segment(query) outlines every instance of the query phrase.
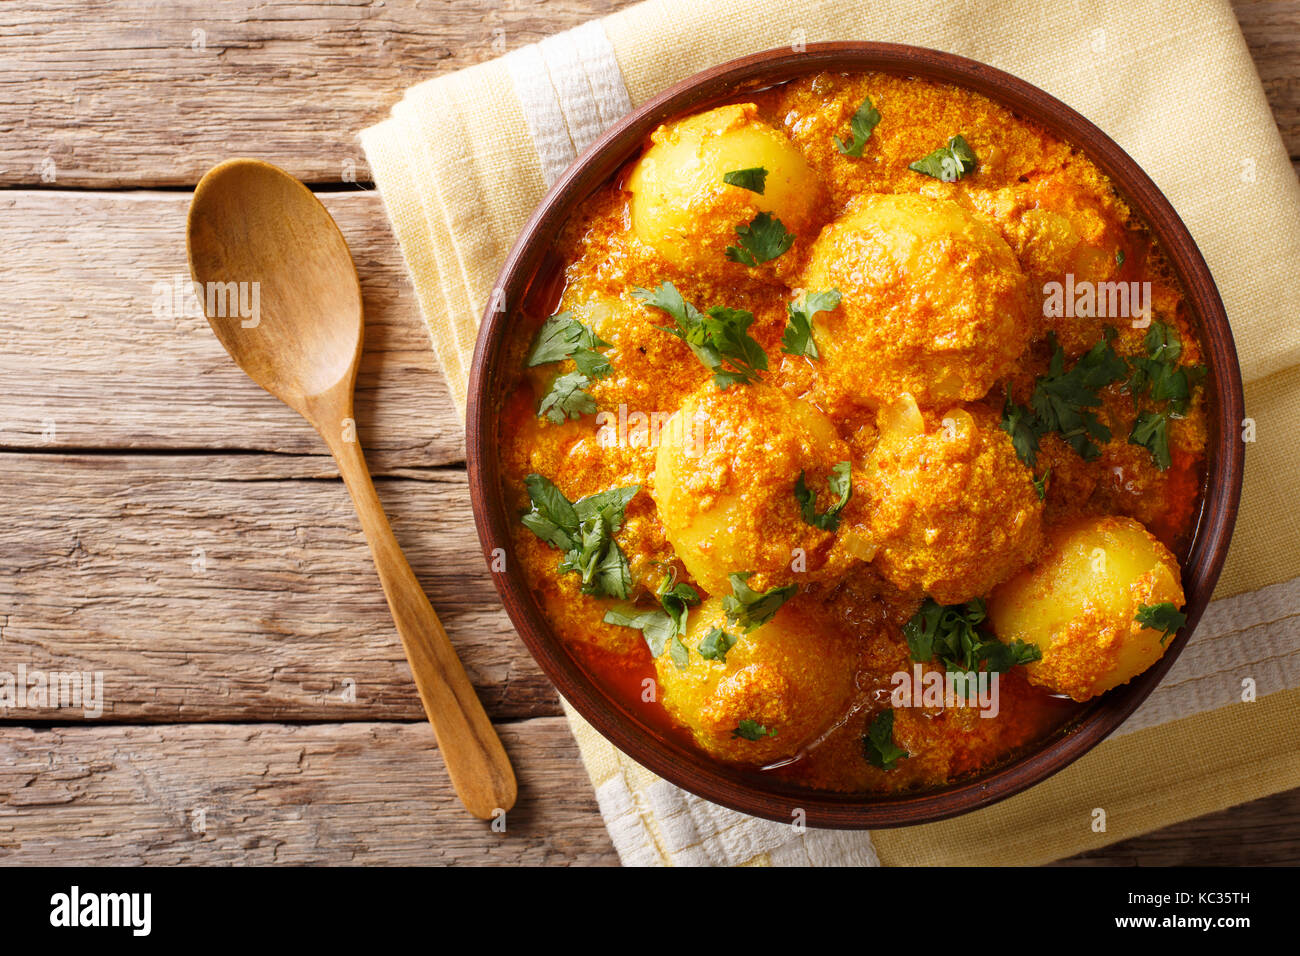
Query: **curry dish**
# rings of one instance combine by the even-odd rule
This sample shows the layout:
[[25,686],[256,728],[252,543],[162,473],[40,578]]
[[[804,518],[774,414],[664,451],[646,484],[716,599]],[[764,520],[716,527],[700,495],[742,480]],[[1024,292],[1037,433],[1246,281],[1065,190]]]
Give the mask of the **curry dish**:
[[809,787],[876,794],[936,787],[993,766],[1069,724],[1084,703],[1128,681],[1158,660],[1185,621],[1180,569],[1199,504],[1207,439],[1201,346],[1181,291],[1158,247],[1105,176],[1078,150],[978,93],[904,76],[820,74],[662,124],[618,176],[591,196],[555,240],[555,282],[536,283],[510,344],[511,383],[499,428],[504,495],[514,515],[513,549],[553,630],[600,684],[645,725],[721,760]]

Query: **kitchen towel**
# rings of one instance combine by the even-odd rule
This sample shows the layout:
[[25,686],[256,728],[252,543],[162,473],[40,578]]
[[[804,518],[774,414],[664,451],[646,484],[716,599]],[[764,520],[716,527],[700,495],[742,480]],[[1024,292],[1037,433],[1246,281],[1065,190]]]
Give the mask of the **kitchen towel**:
[[1300,784],[1300,521],[1294,504],[1300,497],[1293,430],[1300,408],[1300,299],[1293,275],[1300,264],[1300,189],[1228,0],[1016,0],[995,4],[955,0],[717,0],[708,4],[651,0],[479,65],[416,85],[362,140],[451,392],[462,414],[475,334],[501,264],[528,216],[564,168],[613,121],[664,88],[705,68],[751,52],[824,40],[878,40],[937,48],[981,60],[1034,83],[1071,105],[1109,133],[1152,176],[1187,224],[1212,270],[1233,325],[1246,386],[1246,484],[1233,545],[1213,602],[1189,645],[1154,694],[1113,737],[1047,782],[989,808],[948,821],[866,834],[822,831],[750,818],[688,795],[632,762],[565,706],[611,837],[625,865],[1031,863],[1050,861]]

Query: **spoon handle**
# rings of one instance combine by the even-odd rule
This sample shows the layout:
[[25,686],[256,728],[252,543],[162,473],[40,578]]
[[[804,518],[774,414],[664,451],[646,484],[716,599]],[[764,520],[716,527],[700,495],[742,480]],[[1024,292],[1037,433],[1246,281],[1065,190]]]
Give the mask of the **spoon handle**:
[[482,820],[511,809],[517,797],[516,779],[506,753],[446,633],[395,538],[372,481],[359,442],[325,436],[353,500],[424,707],[455,790],[468,810]]

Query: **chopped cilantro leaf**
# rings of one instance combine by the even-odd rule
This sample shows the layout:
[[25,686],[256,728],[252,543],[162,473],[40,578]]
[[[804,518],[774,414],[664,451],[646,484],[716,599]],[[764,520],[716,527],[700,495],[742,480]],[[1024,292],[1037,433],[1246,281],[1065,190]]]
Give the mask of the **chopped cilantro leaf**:
[[662,654],[669,641],[676,636],[676,628],[668,614],[659,609],[638,609],[633,606],[609,608],[603,616],[603,622],[641,630],[652,655],[657,658]]
[[803,469],[796,482],[794,495],[800,506],[803,520],[810,525],[826,531],[834,531],[838,527],[841,512],[851,496],[851,462],[845,461],[836,464],[828,481],[828,486],[831,493],[837,496],[837,500],[825,513],[819,514],[816,511],[815,493],[807,486]]
[[1053,334],[1048,334],[1053,350],[1047,373],[1037,377],[1029,408],[1014,403],[1008,386],[1001,426],[1010,436],[1018,456],[1030,468],[1036,467],[1039,442],[1042,436],[1055,430],[1085,460],[1095,459],[1100,453],[1099,445],[1109,441],[1112,434],[1092,410],[1102,405],[1099,390],[1124,378],[1128,370],[1127,365],[1115,352],[1107,335],[1066,372],[1064,351]]
[[947,182],[952,182],[958,180],[975,169],[978,162],[977,158],[962,136],[958,135],[951,138],[946,146],[935,150],[921,159],[909,164],[908,169]]
[[1010,670],[1013,666],[1026,664],[1041,660],[1042,654],[1041,649],[1037,644],[1027,643],[1017,638],[1007,643],[997,640],[984,643],[977,651],[978,660],[985,664],[988,671],[994,673],[1004,673]]
[[1031,402],[1040,432],[1057,431],[1065,442],[1086,460],[1093,460],[1101,454],[1098,445],[1110,441],[1111,433],[1091,409],[1101,406],[1100,389],[1123,379],[1129,370],[1106,338],[1098,342],[1067,371],[1064,370],[1064,352],[1052,333],[1048,336],[1053,348],[1048,373],[1037,380]]
[[1172,462],[1168,437],[1168,412],[1147,410],[1139,413],[1129,436],[1129,443],[1145,447],[1149,450],[1156,465],[1162,470],[1167,470]]
[[581,590],[585,594],[626,599],[631,586],[631,573],[625,557],[613,537],[622,526],[626,505],[639,490],[639,485],[616,488],[570,502],[548,478],[532,473],[524,480],[532,507],[520,520],[541,539],[565,554],[557,568],[560,573],[578,573],[582,580]]
[[1029,409],[1013,401],[1010,385],[1008,385],[1000,427],[1011,437],[1015,451],[1020,459],[1031,468],[1036,467],[1039,441],[1043,434]]
[[679,634],[674,633],[669,644],[669,655],[671,660],[679,670],[685,670],[689,665],[689,651],[685,644],[683,643]]
[[865,759],[874,767],[887,771],[894,769],[898,760],[909,758],[909,752],[897,746],[893,740],[894,711],[891,709],[880,712],[873,720],[866,735],[862,738]]
[[977,628],[987,617],[983,599],[975,599],[965,604],[944,606],[927,597],[921,607],[902,628],[913,660],[923,662],[937,658],[950,671],[972,672],[980,670],[983,663],[990,672],[1004,672],[1016,664],[1027,663],[1041,658],[1041,651],[1036,645],[1015,641],[1007,645]]
[[841,293],[834,288],[823,292],[806,294],[801,304],[787,303],[788,321],[782,339],[782,351],[787,354],[818,359],[819,355],[813,336],[812,320],[816,313],[835,309],[841,301]]
[[1165,602],[1152,606],[1140,604],[1135,620],[1144,627],[1159,631],[1162,635],[1160,643],[1164,644],[1168,638],[1186,624],[1187,615],[1179,611],[1173,603]]
[[539,404],[537,413],[558,424],[597,411],[595,402],[586,390],[593,380],[604,378],[613,373],[612,365],[598,349],[610,346],[586,326],[565,311],[549,317],[539,331],[526,362],[529,367],[573,359],[578,371],[556,376],[549,390]]
[[689,606],[699,603],[700,597],[695,588],[683,583],[674,583],[671,575],[666,577],[656,592],[661,604],[659,609],[639,610],[634,607],[613,608],[607,611],[603,619],[607,623],[640,629],[652,654],[658,658],[668,646],[671,659],[682,670],[688,665],[688,650],[679,638],[685,633]]
[[737,727],[732,733],[732,738],[741,738],[751,741],[757,741],[765,737],[777,737],[776,729],[769,730],[754,720],[748,719],[741,719]]
[[1040,500],[1045,500],[1047,487],[1051,474],[1051,469],[1050,467],[1045,470],[1043,475],[1033,478],[1033,484],[1036,492]]
[[742,188],[760,195],[764,194],[766,177],[768,173],[767,169],[763,167],[752,167],[730,171],[724,174],[723,179],[726,184]]
[[870,98],[866,96],[849,122],[852,135],[851,143],[847,145],[837,136],[833,137],[834,144],[841,154],[852,157],[861,157],[866,143],[881,118],[881,114],[874,106]]
[[768,212],[760,212],[749,224],[735,227],[735,231],[739,239],[739,246],[727,246],[726,256],[729,260],[753,267],[777,258],[789,249],[794,241],[794,235],[787,230],[779,218]]
[[744,633],[748,633],[770,620],[781,606],[797,592],[797,586],[792,584],[782,587],[776,587],[761,593],[752,590],[746,583],[752,572],[742,574],[732,574],[728,576],[734,593],[723,597],[723,607],[729,622],[741,627]]
[[704,314],[684,299],[672,283],[666,281],[654,290],[636,288],[632,294],[647,305],[665,312],[675,320],[675,327],[663,327],[666,331],[684,340],[701,362],[714,373],[714,383],[718,388],[758,381],[758,371],[768,368],[767,357],[759,343],[747,332],[755,318],[749,311],[713,306]]
[[692,586],[682,583],[671,584],[672,578],[667,576],[656,593],[665,612],[673,623],[677,634],[684,634],[686,630],[688,607],[700,603],[700,595]]
[[727,652],[740,640],[739,636],[731,634],[714,626],[699,643],[697,649],[701,656],[707,660],[717,660],[725,662]]
[[595,401],[585,390],[592,380],[580,370],[555,377],[549,392],[542,398],[538,408],[538,414],[557,424],[561,424],[567,419],[579,419],[582,415],[594,413],[597,408]]
[[527,359],[527,366],[533,367],[570,358],[580,351],[589,351],[607,347],[611,344],[601,339],[583,323],[573,318],[567,310],[549,317],[539,331]]
[[1178,364],[1184,348],[1174,326],[1154,321],[1143,340],[1147,356],[1133,359],[1127,386],[1136,403],[1145,395],[1151,402],[1165,403],[1165,407],[1159,410],[1149,409],[1139,413],[1129,437],[1130,443],[1147,447],[1156,465],[1163,471],[1171,465],[1168,437],[1168,421],[1186,413],[1194,391],[1207,373],[1203,365],[1187,366]]

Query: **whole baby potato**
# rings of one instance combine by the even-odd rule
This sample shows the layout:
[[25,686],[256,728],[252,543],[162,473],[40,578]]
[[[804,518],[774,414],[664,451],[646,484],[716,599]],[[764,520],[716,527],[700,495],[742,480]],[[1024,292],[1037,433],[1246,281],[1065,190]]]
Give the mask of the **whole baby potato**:
[[[860,642],[827,622],[816,605],[797,596],[782,606],[771,620],[747,634],[727,620],[720,597],[709,598],[690,612],[688,627],[681,640],[686,649],[686,668],[679,667],[669,647],[654,661],[664,706],[672,717],[688,728],[702,748],[712,755],[733,762],[761,765],[793,756],[840,715],[854,693]],[[715,628],[729,636],[705,644],[706,659],[699,647]],[[724,648],[722,657],[717,656],[717,647]]]
[[840,218],[824,228],[814,244],[801,284],[810,293],[836,289],[843,295],[838,307],[816,316],[816,340],[829,389],[872,406],[889,404],[908,392],[923,409],[980,399],[1007,373],[1028,344],[1033,328],[1033,309],[1027,280],[1011,248],[991,223],[950,200],[922,196],[865,194]]
[[[631,220],[636,236],[676,266],[713,275],[741,272],[747,267],[728,261],[726,249],[740,244],[736,227],[748,227],[759,213],[771,213],[799,241],[811,242],[821,224],[825,193],[816,174],[785,133],[759,119],[753,103],[721,107],[659,127],[652,136],[652,145],[636,164],[628,180],[631,200]],[[765,170],[762,193],[723,181],[727,173],[755,169]],[[795,258],[787,253],[771,261],[784,267]]]
[[995,634],[1004,642],[1019,640],[1039,645],[1043,659],[1026,666],[1029,681],[1082,702],[1133,679],[1157,661],[1168,646],[1168,636],[1135,620],[1142,605],[1151,607],[1168,602],[1181,610],[1184,600],[1178,563],[1173,554],[1135,519],[1119,516],[1081,517],[1051,529],[1044,552],[1034,565],[996,589],[988,600],[988,616]]
[[840,570],[848,558],[836,548],[836,534],[805,522],[795,490],[802,471],[807,487],[817,492],[817,509],[824,512],[832,505],[828,482],[835,464],[849,460],[849,451],[826,416],[812,404],[790,397],[774,386],[756,384],[719,390],[711,383],[690,395],[660,434],[652,492],[667,537],[692,578],[709,594],[730,593],[729,574],[754,572],[757,589],[821,579]]
[[865,536],[875,548],[875,567],[902,591],[922,591],[942,604],[955,604],[979,597],[1032,561],[1040,546],[1043,505],[1033,485],[1032,474],[1018,458],[1011,440],[988,411],[956,407],[927,420],[906,395],[904,400],[883,408],[878,416],[881,434],[864,467]]

